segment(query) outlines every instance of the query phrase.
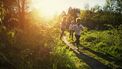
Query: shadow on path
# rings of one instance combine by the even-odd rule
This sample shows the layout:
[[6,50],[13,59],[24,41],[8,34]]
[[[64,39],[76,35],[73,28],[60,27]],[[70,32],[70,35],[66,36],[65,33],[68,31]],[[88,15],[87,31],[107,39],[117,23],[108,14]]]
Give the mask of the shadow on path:
[[112,69],[110,68],[106,65],[105,65],[102,63],[93,58],[89,56],[84,54],[81,52],[79,54],[75,52],[74,52],[77,56],[79,58],[85,61],[91,68],[92,69]]
[[81,48],[82,46],[84,50],[87,50],[92,53],[106,60],[110,62],[116,62],[117,60],[115,57],[110,55],[111,54],[106,54],[99,52],[94,51],[89,48],[85,47],[81,45],[80,46]]
[[122,69],[121,64],[122,63],[121,60],[119,60],[115,57],[109,54],[105,53],[97,52],[93,50],[92,50],[89,48],[85,47],[82,45],[79,46],[83,48],[83,49],[88,51],[94,54],[99,57],[104,59],[110,62],[115,63],[113,64],[117,66],[117,68],[121,68]]
[[81,52],[79,52],[75,46],[67,41],[65,35],[62,40],[63,40],[66,45],[74,52],[79,59],[81,59],[87,64],[92,68],[90,69],[112,69],[110,68],[106,65],[105,65],[97,60]]

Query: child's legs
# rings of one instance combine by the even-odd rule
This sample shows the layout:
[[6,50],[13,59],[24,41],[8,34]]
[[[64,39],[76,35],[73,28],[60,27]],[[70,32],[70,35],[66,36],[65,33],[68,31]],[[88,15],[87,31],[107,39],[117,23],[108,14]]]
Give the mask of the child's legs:
[[61,35],[60,37],[61,39],[64,34],[64,30],[61,30]]
[[80,35],[75,35],[76,39],[75,43],[78,45],[80,41]]
[[73,35],[74,31],[72,29],[71,36],[72,40],[73,39]]
[[73,40],[73,30],[70,30],[70,35]]
[[70,29],[69,32],[71,37],[71,33],[72,33]]

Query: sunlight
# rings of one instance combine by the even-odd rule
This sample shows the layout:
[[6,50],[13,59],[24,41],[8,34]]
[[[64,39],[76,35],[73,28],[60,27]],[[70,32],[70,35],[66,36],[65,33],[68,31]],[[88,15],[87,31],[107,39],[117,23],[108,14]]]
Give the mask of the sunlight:
[[58,14],[61,13],[62,9],[61,10],[62,5],[58,5],[63,2],[60,0],[61,1],[53,0],[32,0],[31,7],[31,8],[35,8],[39,10],[37,11],[39,11],[41,16],[45,18],[53,18],[55,14],[56,15]]
[[69,7],[73,7],[77,8],[84,9],[85,5],[85,4],[89,4],[89,6],[90,8],[94,6],[98,3],[99,5],[103,5],[104,3],[104,1],[102,0],[96,1],[98,0],[93,0],[96,2],[92,2],[92,0],[76,0],[78,1],[74,0],[32,0],[31,4],[30,2],[30,7],[32,8],[36,8],[40,13],[41,17],[51,19],[56,15],[57,15],[63,11],[66,11]]

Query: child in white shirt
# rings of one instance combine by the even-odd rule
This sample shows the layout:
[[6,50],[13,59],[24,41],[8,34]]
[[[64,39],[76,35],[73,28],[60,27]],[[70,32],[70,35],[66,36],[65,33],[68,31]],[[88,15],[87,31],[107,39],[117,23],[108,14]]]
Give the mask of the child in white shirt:
[[83,27],[81,23],[79,17],[77,20],[76,18],[76,23],[78,23],[74,26],[75,36],[76,40],[75,42],[78,46],[80,42],[80,36],[83,29]]

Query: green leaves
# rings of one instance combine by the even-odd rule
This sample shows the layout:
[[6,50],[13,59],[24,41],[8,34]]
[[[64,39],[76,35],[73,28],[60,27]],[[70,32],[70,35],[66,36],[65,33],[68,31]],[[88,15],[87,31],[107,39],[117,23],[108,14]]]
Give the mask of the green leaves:
[[[120,55],[120,52],[122,49],[121,45],[122,46],[121,40],[122,42],[121,37],[122,34],[119,32],[122,32],[122,31],[118,30],[115,28],[111,29],[113,30],[99,31],[90,31],[85,34],[86,35],[81,35],[81,43],[85,46],[89,47],[97,51],[108,53],[116,57],[119,55]],[[119,56],[118,58],[120,58]]]

